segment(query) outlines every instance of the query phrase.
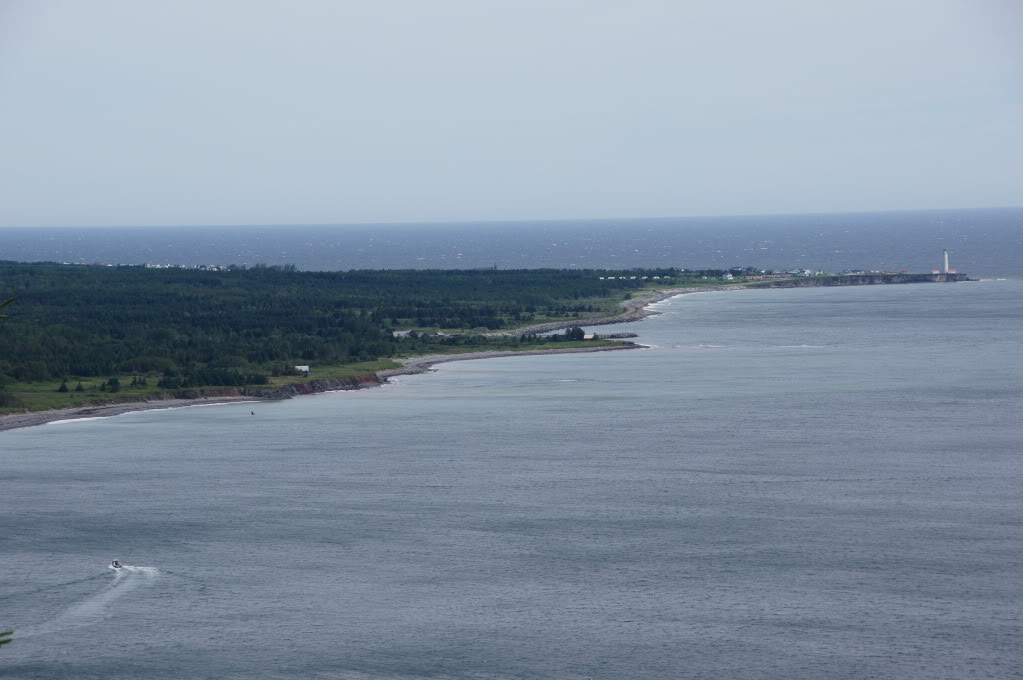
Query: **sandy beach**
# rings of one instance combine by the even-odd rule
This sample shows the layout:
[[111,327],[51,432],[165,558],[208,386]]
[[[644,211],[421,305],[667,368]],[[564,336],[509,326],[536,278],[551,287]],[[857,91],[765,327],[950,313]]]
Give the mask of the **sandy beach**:
[[497,336],[512,336],[543,333],[575,327],[585,327],[632,322],[656,314],[649,306],[676,296],[699,292],[739,290],[749,290],[745,285],[720,285],[718,286],[684,287],[666,289],[658,291],[646,291],[619,303],[623,309],[622,313],[612,316],[553,322],[528,326],[509,330],[495,331],[485,334]]
[[[0,416],[0,431],[41,425],[52,422],[75,419],[109,417],[138,411],[231,403],[261,401],[287,397],[248,396],[215,396],[192,399],[173,398],[163,399],[153,398],[143,401],[19,413]],[[506,336],[542,333],[578,326],[590,326],[632,322],[657,313],[647,308],[651,305],[675,296],[696,292],[744,289],[744,286],[715,286],[694,288],[675,288],[642,293],[620,303],[623,313],[614,316],[546,323],[505,331],[495,331],[488,335]],[[516,351],[485,351],[456,354],[427,355],[397,360],[403,367],[377,372],[378,385],[384,382],[390,377],[423,373],[435,365],[448,362],[512,356],[613,351],[643,348],[638,343],[622,343],[622,345],[584,348],[544,349]],[[361,385],[367,387],[374,384]]]
[[555,354],[568,353],[584,353],[608,351],[617,351],[642,348],[644,346],[634,343],[623,343],[619,346],[605,346],[586,348],[544,349],[516,351],[495,351],[469,352],[458,354],[434,355],[428,355],[396,360],[403,364],[402,368],[385,370],[377,372],[377,376],[383,380],[393,376],[417,374],[426,372],[434,365],[448,362],[514,356]]
[[57,421],[75,419],[108,417],[130,412],[215,404],[259,401],[250,397],[241,396],[198,399],[154,399],[147,401],[129,402],[114,404],[28,412],[0,416],[0,431],[35,426]]

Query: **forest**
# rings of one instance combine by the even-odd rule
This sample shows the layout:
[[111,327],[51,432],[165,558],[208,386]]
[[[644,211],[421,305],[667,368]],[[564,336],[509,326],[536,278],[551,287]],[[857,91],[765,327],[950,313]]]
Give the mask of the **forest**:
[[641,277],[664,277],[663,282],[682,279],[679,271],[668,269],[616,272],[589,270],[359,270],[343,272],[296,271],[294,267],[233,267],[220,271],[132,266],[94,266],[0,262],[0,299],[16,298],[4,311],[9,318],[0,321],[0,383],[122,375],[157,375],[173,386],[257,384],[295,364],[337,365],[430,350],[430,344],[487,342],[478,332],[434,340],[424,334],[396,338],[395,329],[448,329],[454,333],[511,328],[533,322],[607,314],[620,299],[650,283]]

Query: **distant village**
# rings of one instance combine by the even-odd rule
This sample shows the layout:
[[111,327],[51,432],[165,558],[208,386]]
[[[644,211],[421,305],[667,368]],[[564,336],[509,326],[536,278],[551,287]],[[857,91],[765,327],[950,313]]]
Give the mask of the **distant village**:
[[[757,270],[736,268],[724,271],[718,276],[706,274],[706,270],[688,270],[684,268],[678,270],[681,275],[687,278],[697,277],[702,280],[718,279],[726,281],[780,279],[799,277],[830,276],[837,275],[829,272],[804,268],[778,272],[771,270]],[[151,263],[139,264],[112,264],[100,262],[60,262],[64,265],[107,267],[142,267],[148,269],[175,269],[209,271],[228,271],[234,269],[247,269],[246,265],[184,264]],[[642,280],[668,282],[677,278],[669,275],[654,276],[629,275],[619,276],[600,276],[598,280]],[[874,270],[848,269],[837,273],[841,275],[892,274],[897,272]],[[955,273],[956,269],[947,269],[947,263],[943,273]],[[940,273],[939,269],[934,269],[932,273]],[[907,273],[903,270],[897,273]]]
[[[750,267],[742,268],[734,267],[727,270],[706,269],[702,270],[690,270],[683,268],[676,270],[685,278],[698,278],[703,280],[718,279],[725,281],[779,279],[798,277],[834,276],[834,273],[802,268],[776,272],[772,270],[758,270]],[[246,269],[247,265],[179,264],[147,263],[143,264],[114,264],[78,261],[59,263],[65,265],[95,266],[102,267],[141,267],[149,269],[178,269],[208,271],[226,271],[234,269]],[[598,280],[644,280],[665,282],[672,281],[675,277],[668,275],[643,276],[639,275],[600,276]],[[836,275],[905,274],[906,270],[895,272],[876,270],[846,269]],[[957,270],[949,266],[949,253],[947,249],[943,251],[943,267],[930,270],[932,274],[955,274]],[[270,267],[294,271],[295,265],[275,265]],[[256,264],[257,269],[268,265]],[[713,275],[720,270],[720,275]],[[492,267],[497,270],[497,264]]]
[[[776,272],[768,270],[745,270],[737,269],[729,271],[723,271],[719,277],[701,273],[706,270],[693,271],[692,274],[700,274],[698,278],[702,280],[707,280],[717,278],[727,281],[738,280],[753,280],[776,279],[796,277],[806,277],[832,275],[827,272],[811,270],[806,268],[782,272]],[[671,281],[675,277],[669,276],[601,276],[598,280],[634,280]],[[854,271],[850,270],[841,273],[847,274],[885,273],[887,272],[868,272],[858,270]],[[680,271],[684,276],[687,269],[681,269]]]
[[149,263],[141,264],[111,264],[100,262],[89,262],[79,261],[77,262],[62,262],[59,264],[68,265],[90,266],[105,267],[141,267],[149,269],[181,269],[211,271],[221,271],[228,270],[231,266],[201,264],[195,265],[169,264]]

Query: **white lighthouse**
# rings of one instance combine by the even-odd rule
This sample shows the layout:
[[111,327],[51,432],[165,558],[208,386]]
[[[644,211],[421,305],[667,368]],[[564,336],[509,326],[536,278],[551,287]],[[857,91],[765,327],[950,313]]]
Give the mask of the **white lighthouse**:
[[943,253],[944,255],[942,273],[947,274],[949,273],[949,257],[948,250],[944,248]]

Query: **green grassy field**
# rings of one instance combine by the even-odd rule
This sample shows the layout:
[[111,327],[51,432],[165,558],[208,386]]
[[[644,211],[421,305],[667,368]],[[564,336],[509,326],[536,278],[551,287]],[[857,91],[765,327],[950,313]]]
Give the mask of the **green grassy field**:
[[379,371],[401,367],[399,363],[390,359],[355,363],[337,366],[311,366],[309,375],[271,377],[270,386],[280,386],[303,383],[318,380],[341,378],[369,375]]
[[74,391],[79,380],[68,380],[69,391],[64,393],[58,392],[61,381],[14,382],[7,385],[7,391],[21,402],[20,406],[0,408],[0,414],[18,412],[25,410],[41,410],[85,406],[122,401],[130,401],[166,391],[154,386],[158,377],[151,377],[149,386],[130,386],[132,375],[116,376],[124,386],[117,392],[107,392],[99,390],[100,385],[107,382],[107,378],[87,378],[82,380],[83,392]]

